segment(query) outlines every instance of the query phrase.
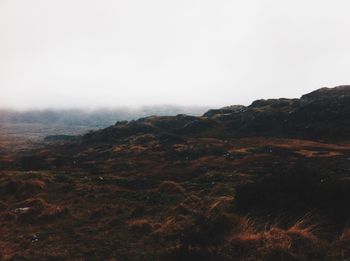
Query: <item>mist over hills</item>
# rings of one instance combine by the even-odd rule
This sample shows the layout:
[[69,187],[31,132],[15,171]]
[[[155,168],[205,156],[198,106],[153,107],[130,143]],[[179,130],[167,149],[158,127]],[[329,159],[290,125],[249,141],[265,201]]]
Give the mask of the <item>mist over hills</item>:
[[282,98],[278,99],[256,100],[250,106],[232,105],[217,109],[210,109],[206,107],[152,106],[136,108],[124,108],[89,110],[32,110],[26,111],[0,110],[0,135],[24,136],[40,139],[50,135],[82,135],[90,131],[101,130],[90,135],[92,139],[108,140],[118,138],[124,135],[130,135],[144,132],[149,133],[171,133],[177,135],[204,137],[226,138],[259,136],[301,138],[330,140],[348,138],[350,131],[350,86],[340,86],[333,88],[322,88],[298,98],[290,99]]
[[185,106],[165,105],[163,106],[147,106],[136,108],[129,108],[125,107],[88,110],[80,109],[56,109],[34,110],[21,111],[6,109],[0,109],[0,135],[30,138],[37,139],[41,139],[48,135],[80,135],[92,130],[100,129],[112,125],[118,121],[133,120],[143,117],[154,115],[160,116],[163,115],[175,115],[185,113],[191,115],[201,115],[208,109],[207,107],[193,106]]
[[183,106],[165,105],[163,106],[145,106],[137,108],[119,107],[121,108],[106,108],[90,110],[78,109],[55,109],[33,110],[19,111],[11,109],[0,109],[0,123],[30,123],[53,124],[80,125],[95,127],[107,126],[113,124],[117,121],[128,120],[134,120],[143,117],[154,115],[160,116],[165,115],[173,115],[182,114],[195,115],[197,116],[202,114],[209,108],[204,106]]

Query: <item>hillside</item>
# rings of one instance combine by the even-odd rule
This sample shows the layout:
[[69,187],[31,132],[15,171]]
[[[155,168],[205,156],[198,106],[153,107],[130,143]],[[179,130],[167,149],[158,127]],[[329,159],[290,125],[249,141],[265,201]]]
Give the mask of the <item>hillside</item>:
[[275,99],[254,101],[250,106],[235,105],[208,111],[201,116],[178,115],[174,116],[152,116],[130,121],[120,121],[109,127],[64,141],[53,138],[48,142],[34,147],[17,144],[18,150],[4,150],[14,145],[11,141],[2,143],[0,186],[0,257],[5,260],[228,260],[345,260],[350,257],[350,211],[347,207],[350,203],[350,86],[340,86],[335,88],[323,88],[296,99]]
[[152,134],[157,135],[170,134],[185,137],[235,138],[259,136],[270,137],[303,138],[315,140],[340,140],[349,139],[350,127],[350,86],[341,86],[332,89],[324,88],[303,96],[299,99],[281,99],[259,100],[254,102],[249,106],[232,106],[221,109],[208,111],[201,117],[194,117],[183,115],[179,115],[171,117],[154,117],[142,118],[136,121],[126,122],[120,122],[108,128],[84,136],[83,140],[87,142],[105,142],[113,141],[136,134]]

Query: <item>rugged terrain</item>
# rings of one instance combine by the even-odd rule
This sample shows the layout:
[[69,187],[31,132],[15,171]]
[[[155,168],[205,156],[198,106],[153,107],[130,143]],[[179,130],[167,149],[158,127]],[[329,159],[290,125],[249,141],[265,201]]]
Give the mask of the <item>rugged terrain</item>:
[[110,127],[70,139],[58,136],[45,143],[32,145],[20,140],[6,139],[1,140],[0,163],[1,170],[0,183],[0,257],[4,260],[344,260],[350,257],[350,127],[350,86],[342,86],[334,88],[323,88],[297,99],[276,99],[255,101],[249,106],[231,106],[207,112],[201,117],[183,115],[148,117],[137,120],[118,122]]

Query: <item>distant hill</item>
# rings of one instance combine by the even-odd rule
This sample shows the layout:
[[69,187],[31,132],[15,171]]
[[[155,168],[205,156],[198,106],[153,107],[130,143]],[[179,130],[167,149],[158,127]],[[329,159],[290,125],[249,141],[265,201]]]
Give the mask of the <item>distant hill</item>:
[[199,115],[206,111],[209,107],[174,106],[168,105],[170,106],[148,106],[137,108],[124,108],[106,109],[88,110],[78,109],[56,110],[52,109],[40,110],[30,110],[26,111],[6,110],[7,109],[0,110],[0,123],[31,123],[50,124],[81,125],[95,127],[107,126],[113,124],[117,121],[126,120],[133,120],[152,115],[174,115],[184,113],[191,115]]
[[154,115],[176,115],[180,113],[184,113],[192,115],[200,115],[209,109],[206,107],[198,107],[170,106],[155,106],[141,107],[137,109],[127,108],[104,109],[92,110],[55,110],[51,109],[45,110],[30,110],[26,111],[4,110],[0,110],[0,135],[20,137],[28,138],[38,140],[50,135],[80,135],[92,130],[100,129],[114,124],[118,121],[133,120],[143,117]]
[[236,105],[208,111],[201,117],[189,116],[180,114],[176,116],[146,117],[135,121],[125,122],[121,122],[102,130],[85,135],[84,139],[89,142],[98,141],[110,141],[126,137],[137,134],[154,134],[161,135],[168,134],[191,137],[233,138],[259,136],[272,137],[306,138],[316,140],[350,139],[350,86],[340,86],[333,88],[323,88],[308,94],[304,95],[299,99],[277,99],[259,100],[255,101],[249,106]]

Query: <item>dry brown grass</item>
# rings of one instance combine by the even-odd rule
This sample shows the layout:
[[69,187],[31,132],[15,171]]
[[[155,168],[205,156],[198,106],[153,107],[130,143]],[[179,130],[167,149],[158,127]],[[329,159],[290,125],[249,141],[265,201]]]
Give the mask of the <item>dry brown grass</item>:
[[185,193],[185,188],[178,183],[173,181],[164,181],[159,185],[158,190],[161,192],[171,194],[180,194]]
[[136,219],[138,220],[133,220],[128,223],[129,228],[134,232],[143,234],[147,233],[147,234],[151,232],[153,229],[153,224],[149,221],[151,220],[145,219]]
[[[248,259],[249,260],[324,260],[322,259],[326,253],[326,242],[317,237],[314,233],[317,229],[317,225],[310,225],[307,219],[301,219],[287,229],[282,229],[277,224],[261,226],[263,224],[257,224],[250,220],[249,223],[248,230],[244,229],[237,233],[235,233],[230,237],[229,242],[225,249],[232,255],[240,260]],[[263,229],[259,229],[259,227],[263,227]]]
[[[48,222],[54,220],[63,216],[68,213],[68,209],[64,207],[53,204],[49,204],[44,200],[40,198],[31,198],[18,203],[17,203],[16,207],[18,208],[14,210],[18,213],[18,218],[21,222],[26,223]],[[16,211],[18,209],[23,211]]]
[[[272,171],[282,175],[298,159],[303,159],[316,173],[334,171],[334,176],[343,175],[348,161],[344,156],[318,159],[318,157],[306,159],[296,151],[334,151],[346,154],[345,148],[303,141],[257,138],[227,141],[194,138],[177,146],[158,143],[153,147],[148,146],[141,156],[137,153],[122,153],[132,147],[137,151],[139,144],[124,142],[120,144],[99,144],[92,147],[86,146],[73,153],[66,149],[62,153],[77,161],[76,167],[33,172],[27,171],[4,171],[0,179],[0,219],[3,242],[9,243],[4,253],[10,258],[18,251],[18,257],[22,256],[32,260],[47,260],[52,256],[62,257],[62,260],[109,260],[113,258],[120,260],[202,260],[229,261],[288,260],[322,261],[344,260],[350,256],[350,233],[347,229],[338,239],[338,232],[344,224],[339,224],[339,228],[328,228],[326,237],[318,232],[318,228],[305,218],[288,226],[295,216],[305,212],[291,211],[284,215],[285,220],[275,221],[280,214],[269,209],[267,213],[254,212],[254,208],[242,210],[236,208],[239,198],[238,185],[253,184]],[[294,205],[295,190],[278,196],[276,188],[282,184],[278,181],[275,186],[267,190],[265,196],[277,195],[276,199],[290,198]],[[191,151],[198,142],[203,149],[189,159],[180,153],[183,149]],[[232,157],[228,157],[223,153],[213,153],[211,147],[222,146],[224,152],[231,151]],[[307,181],[304,173],[295,183],[298,189]],[[341,180],[330,192],[335,191],[346,184]],[[328,226],[336,226],[334,219],[327,216]],[[33,234],[38,235],[38,242],[30,242]],[[267,146],[273,148],[272,152],[262,150]],[[252,196],[257,196],[257,189],[252,189]],[[309,195],[315,195],[319,191],[311,190]],[[268,209],[263,204],[257,205],[264,210]],[[332,206],[340,201],[332,200]],[[340,208],[346,206],[341,200]],[[267,200],[275,205],[277,201]],[[297,204],[304,203],[298,199]],[[269,181],[264,186],[270,186]]]

